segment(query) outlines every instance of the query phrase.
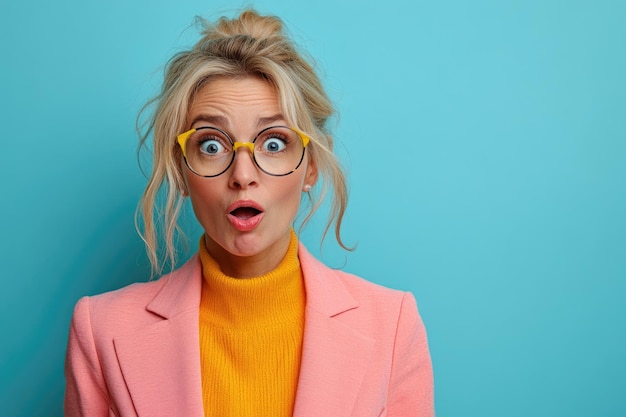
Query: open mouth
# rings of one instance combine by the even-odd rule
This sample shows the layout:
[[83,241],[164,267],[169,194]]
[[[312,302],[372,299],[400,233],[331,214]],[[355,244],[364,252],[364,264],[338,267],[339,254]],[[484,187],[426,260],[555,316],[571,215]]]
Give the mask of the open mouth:
[[251,231],[257,227],[262,222],[265,213],[261,205],[251,200],[239,200],[231,205],[227,210],[228,215],[227,216],[229,222],[235,229],[241,232],[246,232]]
[[245,206],[243,207],[239,207],[235,209],[230,212],[231,215],[236,217],[241,220],[247,220],[260,214],[262,212],[261,211],[253,207],[249,207]]

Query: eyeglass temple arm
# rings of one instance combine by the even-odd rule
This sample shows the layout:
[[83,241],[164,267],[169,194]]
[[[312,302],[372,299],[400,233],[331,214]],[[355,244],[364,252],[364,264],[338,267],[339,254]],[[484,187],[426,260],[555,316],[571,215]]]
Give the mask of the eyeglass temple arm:
[[188,131],[183,133],[182,133],[177,136],[177,141],[180,146],[183,153],[183,155],[186,159],[186,143],[189,138],[192,134],[196,132],[196,129],[192,129]]
[[311,138],[304,133],[299,130],[292,128],[292,130],[296,132],[300,137],[301,138],[303,143],[303,147],[306,147],[309,143]]

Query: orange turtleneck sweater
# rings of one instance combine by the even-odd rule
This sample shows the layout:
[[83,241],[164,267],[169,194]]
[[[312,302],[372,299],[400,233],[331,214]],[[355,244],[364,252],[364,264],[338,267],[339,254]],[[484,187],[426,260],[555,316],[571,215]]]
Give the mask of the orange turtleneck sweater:
[[277,268],[262,276],[239,279],[228,276],[222,273],[217,263],[208,253],[203,238],[200,239],[199,254],[202,264],[204,278],[202,288],[199,323],[202,387],[205,416],[236,417],[268,416],[279,417],[292,415],[299,372],[304,324],[305,290],[297,253],[298,241],[292,230],[290,243],[287,253]]

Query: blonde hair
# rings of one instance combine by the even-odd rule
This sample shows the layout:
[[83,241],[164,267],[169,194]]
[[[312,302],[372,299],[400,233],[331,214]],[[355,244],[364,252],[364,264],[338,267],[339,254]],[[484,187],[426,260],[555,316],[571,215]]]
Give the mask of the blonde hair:
[[[275,16],[262,16],[251,10],[245,10],[235,19],[220,18],[215,24],[203,22],[202,38],[189,50],[178,53],[167,64],[161,92],[143,107],[138,118],[140,141],[139,150],[147,146],[150,134],[153,134],[153,165],[151,175],[138,207],[136,219],[137,228],[145,244],[154,273],[161,273],[166,262],[173,268],[176,263],[175,240],[183,235],[178,223],[186,187],[182,172],[182,154],[174,138],[185,129],[189,105],[195,94],[204,84],[218,77],[258,76],[270,83],[277,91],[281,110],[288,123],[306,133],[312,139],[307,151],[317,166],[322,184],[317,199],[310,197],[310,210],[301,223],[303,227],[320,206],[331,188],[334,194],[322,240],[333,225],[337,241],[344,249],[348,249],[341,240],[340,231],[348,197],[345,175],[333,151],[333,141],[326,124],[335,111],[313,67],[304,59],[284,32],[282,21]],[[139,120],[148,108],[155,108],[141,130]],[[165,249],[158,245],[160,226],[164,229]]]

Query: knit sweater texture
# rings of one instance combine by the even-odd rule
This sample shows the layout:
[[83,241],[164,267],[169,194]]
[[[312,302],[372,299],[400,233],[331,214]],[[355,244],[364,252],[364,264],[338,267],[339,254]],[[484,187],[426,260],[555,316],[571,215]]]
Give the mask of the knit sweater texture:
[[290,243],[287,253],[277,268],[261,276],[249,278],[233,278],[222,273],[217,263],[209,254],[204,243],[204,238],[200,238],[199,253],[203,270],[203,278],[199,323],[202,387],[205,416],[236,417],[268,416],[285,417],[292,415],[299,372],[304,324],[305,290],[297,253],[298,241],[292,230]]

